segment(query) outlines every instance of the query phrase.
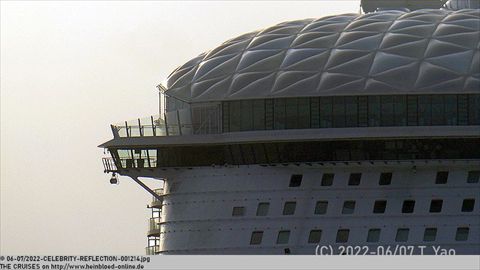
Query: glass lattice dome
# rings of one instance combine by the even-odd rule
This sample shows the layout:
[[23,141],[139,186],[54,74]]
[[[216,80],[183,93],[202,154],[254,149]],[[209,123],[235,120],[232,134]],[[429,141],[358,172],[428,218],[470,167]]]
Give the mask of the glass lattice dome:
[[248,33],[227,41],[216,48],[200,55],[174,70],[167,79],[167,95],[189,102],[285,97],[346,95],[371,95],[445,93],[480,93],[480,9],[451,10],[445,9],[422,9],[411,12],[392,10],[363,14],[347,14],[286,22],[258,31]]

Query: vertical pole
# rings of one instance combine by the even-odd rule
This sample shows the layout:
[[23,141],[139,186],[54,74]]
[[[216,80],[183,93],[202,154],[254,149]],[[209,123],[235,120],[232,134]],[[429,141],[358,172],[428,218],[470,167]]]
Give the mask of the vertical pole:
[[149,153],[149,149],[146,149],[147,158],[148,162],[148,167],[151,168],[151,165]]
[[158,87],[159,93],[159,115],[162,115],[162,95],[161,88],[160,86]]
[[127,121],[125,121],[125,125],[127,137],[130,137],[128,126]]
[[138,118],[138,123],[140,136],[143,137],[144,136],[143,131],[141,124],[140,118]]
[[110,125],[111,127],[112,132],[114,136],[114,138],[118,138],[120,137],[119,134],[117,127],[113,125]]
[[179,110],[176,110],[177,117],[177,121],[178,125],[179,135],[182,135],[182,132],[180,119]]
[[152,126],[153,136],[156,136],[156,128],[154,124],[154,120],[152,115],[151,118],[151,122]]
[[166,136],[169,136],[168,125],[167,120],[166,113],[164,113],[164,116],[165,120],[164,118],[165,124]]

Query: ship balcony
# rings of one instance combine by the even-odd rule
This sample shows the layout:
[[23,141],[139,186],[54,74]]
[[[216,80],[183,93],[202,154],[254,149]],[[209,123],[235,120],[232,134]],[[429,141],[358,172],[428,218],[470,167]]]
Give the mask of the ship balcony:
[[104,173],[117,172],[117,167],[113,158],[109,157],[105,157],[101,159],[104,167]]
[[154,196],[152,196],[153,198],[151,203],[151,207],[156,208],[162,208],[163,200],[164,190],[163,188],[159,188],[159,189],[152,190],[158,195],[161,196],[162,200],[161,200]]
[[148,223],[148,236],[159,236],[160,232],[160,218],[156,217],[157,218],[150,218],[149,222]]
[[157,255],[160,251],[160,246],[156,245],[154,246],[150,246],[146,247],[146,255]]
[[125,169],[152,169],[157,167],[157,161],[156,157],[147,157],[142,158],[134,157],[135,158],[126,157],[122,157],[115,159],[111,157],[106,157],[102,158],[102,162],[104,167],[104,172],[107,173],[114,172],[118,172],[118,168]]
[[123,123],[111,125],[112,132],[115,138],[155,137],[176,136],[198,134],[217,134],[221,133],[218,116],[204,119],[197,123],[196,122],[192,123],[191,119],[190,110],[185,111],[181,111],[167,112],[162,118],[158,115],[123,122]]

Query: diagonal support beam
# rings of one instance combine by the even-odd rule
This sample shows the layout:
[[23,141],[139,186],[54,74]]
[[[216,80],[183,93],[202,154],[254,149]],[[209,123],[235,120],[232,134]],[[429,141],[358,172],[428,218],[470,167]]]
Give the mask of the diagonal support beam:
[[131,177],[134,181],[142,187],[148,192],[153,195],[156,199],[161,200],[159,201],[163,200],[163,198],[152,190],[136,177]]

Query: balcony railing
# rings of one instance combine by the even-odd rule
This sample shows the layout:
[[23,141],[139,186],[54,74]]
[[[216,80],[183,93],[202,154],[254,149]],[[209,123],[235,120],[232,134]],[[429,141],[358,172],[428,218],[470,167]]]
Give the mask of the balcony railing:
[[157,189],[153,190],[156,194],[160,196],[160,199],[154,196],[153,195],[151,206],[154,208],[160,209],[159,210],[161,214],[161,210],[163,201],[164,189],[162,188]]
[[[135,158],[137,159],[129,158],[121,158],[116,161],[121,163],[120,164],[120,168],[127,169],[138,168],[136,169],[151,168],[156,168],[157,164],[157,159],[155,158]],[[116,166],[115,161],[112,157],[105,157],[101,159],[104,167],[104,172],[108,173],[111,172],[116,172],[118,171],[118,167]]]
[[104,167],[104,172],[107,173],[112,172],[116,172],[117,170],[117,168],[113,159],[114,158],[108,157],[104,157],[106,158],[102,158],[102,162]]
[[151,231],[155,231],[160,230],[160,218],[156,217],[158,218],[150,218],[149,223],[148,230]]
[[[153,190],[156,194],[160,196],[164,195],[164,189],[162,188],[158,188],[160,189],[155,189]],[[153,196],[152,195],[154,203],[156,201],[160,201],[157,197]]]
[[121,124],[112,125],[112,131],[115,137],[132,137],[155,136],[168,136],[169,134],[165,121],[158,116],[151,116],[148,118],[139,118],[135,120],[127,121]]
[[152,157],[150,158],[134,158],[136,159],[130,158],[120,158],[119,161],[121,163],[121,167],[124,168],[128,169],[135,168],[156,168],[157,160],[156,158]]
[[175,117],[170,119],[170,122],[166,120],[166,117],[162,118],[157,115],[144,118],[140,118],[133,120],[123,122],[125,123],[111,125],[112,131],[115,138],[124,137],[140,137],[163,136],[175,136],[191,134],[213,134],[220,133],[219,123],[216,119],[212,120],[208,119],[198,124],[194,124],[187,122],[184,123],[180,121],[180,116]]
[[157,244],[156,246],[152,246],[146,247],[146,255],[155,255],[159,253],[160,252],[160,248]]

